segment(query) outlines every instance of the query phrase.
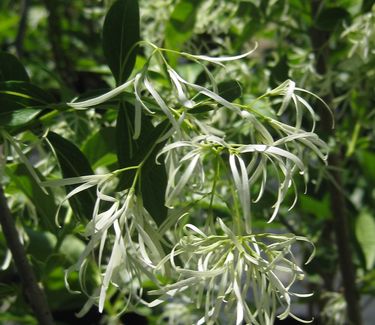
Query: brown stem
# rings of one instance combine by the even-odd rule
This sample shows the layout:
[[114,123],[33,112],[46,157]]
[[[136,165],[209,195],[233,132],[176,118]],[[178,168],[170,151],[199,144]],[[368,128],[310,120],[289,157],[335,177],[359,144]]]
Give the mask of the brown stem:
[[27,23],[28,15],[30,4],[30,0],[23,0],[21,4],[21,11],[19,25],[16,38],[15,41],[15,46],[18,58],[19,56],[20,58],[23,54],[23,42],[26,32]]
[[[348,316],[349,320],[352,325],[361,325],[362,323],[359,302],[359,296],[356,285],[356,272],[354,264],[352,260],[352,252],[350,240],[348,216],[345,199],[344,195],[341,190],[343,186],[341,175],[336,169],[331,172],[337,186],[331,183],[330,185],[331,197],[331,207],[334,218],[336,243],[338,248],[338,253],[340,266],[342,277],[345,299],[346,299]],[[340,165],[341,158],[339,154],[332,154],[329,159],[329,165],[339,167]]]
[[[347,311],[350,324],[355,325],[361,325],[362,321],[359,304],[359,295],[356,286],[356,276],[355,267],[352,258],[352,249],[350,243],[350,239],[348,215],[343,188],[343,183],[340,171],[343,159],[340,152],[340,148],[336,148],[337,152],[331,153],[328,162],[332,169],[331,173],[333,180],[329,185],[332,217],[333,216],[334,230],[338,252],[339,263],[342,277],[345,298],[347,306]],[[316,70],[321,75],[325,75],[327,71],[327,59],[329,55],[328,41],[330,36],[329,32],[321,31],[313,27],[310,36],[313,47],[316,57]],[[323,0],[312,0],[311,5],[313,22],[316,17],[323,3]],[[331,126],[326,122],[330,120],[330,114],[326,113],[321,117],[324,122],[323,127],[327,135],[334,136]],[[324,99],[330,107],[332,103],[332,96],[326,96]]]
[[25,250],[19,239],[19,235],[16,229],[15,224],[7,204],[2,188],[0,186],[0,222],[5,239],[11,252],[22,283],[24,292],[33,311],[40,325],[53,325],[54,323],[46,298],[43,290],[38,284],[36,277],[30,264],[27,258]]
[[65,55],[65,51],[62,45],[63,43],[62,31],[60,23],[61,19],[58,11],[61,3],[60,1],[52,0],[43,0],[43,1],[48,13],[48,35],[49,41],[51,45],[52,53],[57,72],[66,85],[73,88],[76,81],[76,75],[71,60]]

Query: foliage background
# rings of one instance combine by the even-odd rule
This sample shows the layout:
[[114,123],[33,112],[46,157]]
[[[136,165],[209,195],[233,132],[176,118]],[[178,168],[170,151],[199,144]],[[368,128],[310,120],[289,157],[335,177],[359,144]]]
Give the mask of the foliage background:
[[[375,63],[374,54],[375,32],[375,8],[371,1],[338,0],[334,1],[314,1],[274,0],[258,1],[140,0],[142,38],[165,47],[197,54],[232,55],[248,51],[257,40],[259,48],[250,58],[229,65],[225,74],[217,74],[218,81],[233,78],[240,80],[247,102],[291,77],[298,85],[320,95],[335,112],[335,129],[331,130],[331,118],[319,102],[315,103],[321,119],[318,132],[330,144],[331,154],[328,167],[312,166],[311,180],[307,193],[302,195],[293,211],[282,210],[271,230],[278,232],[291,232],[311,238],[317,248],[317,254],[313,262],[305,268],[309,276],[304,285],[316,294],[308,301],[304,301],[300,312],[309,318],[314,315],[316,324],[345,324],[346,306],[344,292],[350,292],[350,281],[361,298],[346,296],[349,306],[359,304],[364,315],[375,294],[375,225],[374,206],[375,198],[374,105]],[[33,83],[47,90],[54,102],[67,102],[80,93],[115,86],[103,55],[101,36],[104,16],[113,1],[33,1],[29,0],[17,1],[3,0],[0,4],[0,50],[17,55],[25,66]],[[61,231],[54,227],[53,220],[59,197],[47,196],[39,190],[23,165],[9,162],[2,180],[12,212],[20,226],[27,250],[38,277],[43,283],[55,318],[63,323],[71,324],[75,322],[96,323],[100,317],[94,308],[83,320],[76,320],[75,314],[85,302],[85,297],[68,293],[65,288],[63,271],[74,263],[85,245],[80,235],[80,224],[73,221]],[[115,163],[115,149],[111,140],[115,116],[114,112],[97,110],[93,113],[61,111],[45,119],[41,124],[54,126],[52,131],[59,133],[80,147],[95,171]],[[21,289],[16,270],[12,264],[0,272],[1,322],[35,323]],[[34,133],[24,132],[21,140],[32,145],[30,158],[36,157],[47,150],[35,139],[43,128],[35,124]],[[113,291],[112,303],[105,306],[104,322],[114,322],[113,317],[121,308],[121,299]],[[196,67],[180,64],[180,69],[197,81],[201,76]],[[37,165],[45,173],[57,173],[54,169],[49,170],[53,157],[48,156]],[[141,308],[137,313],[149,319],[150,324],[156,323],[159,316]],[[136,314],[122,316],[122,321],[139,324]],[[257,229],[270,229],[263,218],[257,218]],[[5,241],[0,233],[0,254],[6,258]],[[355,282],[340,270],[353,268]],[[135,64],[140,68],[143,63],[142,54]],[[93,287],[97,280],[93,269]],[[301,246],[301,256],[307,254]]]

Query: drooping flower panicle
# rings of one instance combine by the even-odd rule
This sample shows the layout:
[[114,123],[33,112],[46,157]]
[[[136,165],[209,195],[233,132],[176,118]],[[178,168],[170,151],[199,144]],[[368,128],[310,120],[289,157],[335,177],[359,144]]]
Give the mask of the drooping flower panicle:
[[[165,162],[168,179],[166,189],[165,204],[169,209],[168,218],[158,227],[143,205],[142,198],[135,190],[139,180],[136,176],[131,188],[116,193],[113,183],[123,170],[119,170],[103,175],[89,175],[74,179],[45,182],[44,186],[80,185],[67,195],[65,200],[85,189],[96,186],[97,199],[91,220],[86,227],[87,246],[80,258],[67,272],[78,271],[83,289],[87,261],[97,251],[97,264],[101,273],[101,285],[95,296],[90,295],[89,304],[98,303],[99,310],[103,311],[108,290],[112,283],[125,293],[126,299],[125,308],[141,303],[152,307],[166,302],[183,301],[193,305],[203,314],[195,320],[197,324],[214,324],[219,318],[237,324],[272,324],[276,316],[284,320],[288,315],[295,317],[291,311],[292,297],[305,297],[290,290],[292,285],[304,276],[292,252],[292,246],[306,238],[288,234],[254,233],[252,221],[254,206],[260,202],[270,186],[271,179],[277,181],[276,198],[269,222],[275,219],[290,189],[294,188],[296,203],[298,188],[296,178],[301,174],[304,182],[308,181],[308,161],[312,156],[325,161],[329,147],[314,133],[317,117],[312,107],[302,95],[315,95],[298,87],[290,80],[258,97],[255,101],[280,99],[278,115],[289,113],[290,123],[281,122],[278,118],[263,114],[252,103],[244,104],[239,101],[229,101],[219,93],[215,76],[204,64],[209,63],[221,68],[226,61],[243,59],[249,54],[218,58],[180,53],[183,58],[201,66],[208,83],[203,85],[188,81],[177,71],[170,66],[165,54],[172,51],[159,48],[153,44],[142,42],[151,47],[152,53],[144,67],[127,82],[96,98],[68,103],[74,109],[88,109],[119,98],[126,91],[135,109],[133,138],[138,139],[142,132],[142,114],[154,117],[154,123],[167,120],[171,128],[154,142],[165,144],[156,157],[156,163]],[[234,120],[242,132],[241,136],[232,135],[226,127],[217,122],[219,116]],[[214,203],[218,201],[234,209],[227,209],[227,215],[214,222]],[[152,59],[159,68],[157,73],[167,81],[169,88],[153,77],[155,73],[150,67]],[[146,298],[142,288],[145,279],[151,280],[157,289],[148,291]],[[305,112],[312,123],[310,131],[304,131]],[[129,167],[138,173],[142,164]],[[207,200],[208,209],[201,208]],[[203,118],[198,114],[203,107]],[[279,306],[284,310],[277,315]]]

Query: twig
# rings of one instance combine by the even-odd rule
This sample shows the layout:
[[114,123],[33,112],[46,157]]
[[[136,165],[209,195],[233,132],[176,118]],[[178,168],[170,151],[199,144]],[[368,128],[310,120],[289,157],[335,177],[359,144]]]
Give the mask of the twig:
[[5,239],[11,252],[22,283],[24,292],[33,311],[34,312],[39,324],[44,325],[53,325],[54,323],[46,298],[44,292],[37,282],[37,280],[32,268],[27,258],[25,250],[19,239],[19,235],[16,229],[15,224],[2,189],[0,186],[0,222]]

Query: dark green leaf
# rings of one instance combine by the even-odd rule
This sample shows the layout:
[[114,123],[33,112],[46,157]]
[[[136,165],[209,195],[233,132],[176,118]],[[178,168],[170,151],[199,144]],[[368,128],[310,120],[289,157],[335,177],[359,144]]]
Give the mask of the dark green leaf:
[[253,35],[257,32],[262,25],[262,22],[259,21],[260,18],[256,19],[251,19],[247,22],[239,35],[238,34],[239,32],[234,33],[235,35],[231,36],[235,39],[233,41],[234,47],[234,49],[238,52],[242,50],[243,49],[243,45],[251,39]]
[[9,285],[2,283],[0,283],[0,300],[6,301],[5,300],[5,298],[12,296],[15,296],[17,293],[17,288],[13,285]]
[[45,108],[50,104],[54,102],[54,98],[48,93],[36,86],[30,83],[22,81],[7,81],[5,82],[0,82],[0,125],[3,126],[10,127],[22,125],[32,120]]
[[367,179],[371,184],[375,184],[375,167],[374,169],[375,163],[375,154],[369,151],[361,150],[362,151],[357,151],[357,155],[359,163],[362,168],[363,173]]
[[[25,109],[21,109],[10,111],[0,112],[0,126],[9,127],[21,126],[29,122],[39,115],[39,114],[42,110],[42,108],[23,108]],[[4,104],[5,101],[0,101],[1,104]]]
[[363,211],[356,219],[356,223],[355,228],[356,237],[359,243],[365,258],[366,264],[366,269],[371,270],[374,264],[375,260],[375,220],[373,216],[367,211]]
[[63,241],[61,246],[60,248],[60,252],[65,255],[65,256],[69,261],[69,263],[73,263],[78,260],[80,255],[81,255],[85,248],[86,247],[84,242],[76,237],[72,235],[68,235]]
[[112,127],[101,128],[101,129],[89,137],[82,147],[82,150],[92,167],[94,169],[101,166],[108,166],[117,162],[116,149],[116,128]]
[[270,9],[269,0],[264,0],[259,2],[259,10],[265,15],[266,15],[268,10]]
[[361,9],[362,13],[372,12],[371,11],[374,5],[374,0],[363,0],[362,4],[362,8]]
[[158,165],[154,163],[154,164],[148,166],[149,168],[145,170],[144,175],[142,172],[141,185],[141,190],[143,202],[144,206],[154,219],[159,226],[165,219],[167,214],[167,209],[164,204],[165,200],[165,191],[167,184],[167,176],[164,164]]
[[138,144],[132,139],[134,131],[132,119],[134,122],[134,106],[129,103],[121,103],[119,109],[116,126],[116,149],[119,163],[120,167],[129,167],[131,163],[136,148],[133,147]]
[[[218,94],[225,99],[230,102],[231,102],[238,98],[242,95],[242,89],[241,85],[238,81],[234,80],[228,80],[222,82],[218,84]],[[205,100],[208,97],[202,93],[195,97],[195,99],[197,102]]]
[[[164,204],[164,198],[166,186],[166,176],[165,165],[156,165],[155,158],[158,152],[165,143],[155,144],[157,139],[169,129],[169,122],[165,121],[154,127],[148,117],[144,115],[142,117],[142,131],[140,137],[136,140],[133,139],[134,112],[134,107],[126,102],[120,109],[118,115],[116,131],[117,135],[117,154],[120,167],[124,167],[135,166],[141,163],[147,155],[147,160],[143,163],[141,173],[141,182],[140,187],[144,205],[158,223],[163,221],[166,216],[167,210]],[[132,185],[135,175],[135,171],[129,171],[121,177],[119,186],[121,189],[128,188]]]
[[30,228],[24,228],[29,238],[29,244],[26,251],[36,259],[42,262],[45,262],[49,256],[53,253],[57,240],[55,236],[52,233],[44,231],[34,230]]
[[153,153],[153,159],[156,155],[155,148],[160,146],[160,144],[155,147],[154,145],[157,139],[167,130],[169,123],[166,121],[154,127],[149,117],[142,114],[142,132],[137,140],[133,140],[134,128],[134,108],[130,103],[126,103],[121,105],[118,115],[116,131],[117,154],[119,163],[121,167],[126,167],[138,165],[148,155],[149,157],[147,161],[151,160],[150,149]]
[[150,127],[146,128],[143,128],[142,137],[136,140],[133,140],[132,147],[133,152],[126,157],[132,157],[124,163],[124,167],[137,165],[142,162],[147,155],[147,159],[143,166],[146,167],[149,162],[154,160],[158,152],[164,144],[163,142],[155,144],[159,137],[167,131],[169,127],[169,121],[164,121],[154,128],[150,122]]
[[190,114],[197,114],[206,113],[215,109],[215,107],[214,105],[210,105],[202,104],[203,105],[198,105],[191,109],[189,111]]
[[271,76],[271,85],[272,87],[276,87],[281,83],[286,80],[289,79],[289,67],[287,57],[284,55],[279,58],[279,60],[276,65],[270,68]]
[[261,13],[259,9],[256,5],[249,1],[240,1],[236,14],[239,17],[245,19],[249,19],[247,18],[254,19],[259,19],[261,14]]
[[236,14],[239,18],[245,22],[244,27],[240,30],[236,28],[230,30],[233,40],[234,48],[237,51],[242,51],[244,43],[249,41],[252,37],[262,26],[263,14],[259,8],[254,4],[248,1],[241,1],[238,7],[237,13]]
[[[54,254],[48,259],[48,263],[43,269],[43,276],[45,287],[45,291],[51,308],[60,312],[65,312],[69,314],[72,310],[79,310],[85,302],[85,295],[72,295],[66,288],[64,281],[64,277],[65,269],[71,265],[71,262],[65,258],[65,254]],[[76,290],[80,289],[79,281],[77,273],[72,273],[69,277],[69,285],[71,289]],[[88,290],[92,290],[93,284],[96,284],[94,280],[95,272],[89,272],[92,270],[88,270],[86,279],[84,280]],[[72,245],[76,245],[73,242]],[[70,236],[66,238],[69,239]],[[90,269],[90,264],[88,266]]]
[[[57,156],[62,173],[64,178],[81,176],[86,175],[93,175],[94,173],[87,159],[76,145],[53,132],[49,132],[48,139],[54,148]],[[91,217],[96,199],[95,188],[90,188],[72,197],[69,202],[76,216],[82,220],[86,220]],[[67,192],[71,191],[75,186],[66,186]]]
[[331,217],[331,212],[329,195],[325,195],[321,200],[319,200],[311,196],[307,195],[304,194],[299,197],[299,207],[304,213],[314,215],[317,219],[321,220],[328,219]]
[[344,21],[349,19],[350,15],[347,10],[341,7],[330,7],[332,8],[327,8],[322,10],[316,19],[315,24],[316,28],[326,31],[331,31],[335,29],[338,25]]
[[228,101],[231,102],[238,98],[242,95],[242,89],[241,85],[238,81],[234,80],[228,80],[218,84],[218,91],[219,95]]
[[7,323],[11,322],[14,324],[37,325],[38,323],[36,319],[31,314],[27,314],[25,313],[21,315],[15,312],[4,312],[0,313],[0,322]]
[[0,52],[0,81],[16,80],[25,81],[29,81],[29,78],[27,73],[24,67],[20,61],[14,56],[8,53],[4,52]]
[[375,269],[373,269],[369,271],[362,277],[361,278],[361,283],[360,292],[363,294],[369,294],[375,296]]
[[13,98],[15,101],[23,99],[29,100],[30,106],[34,106],[43,105],[55,102],[54,97],[47,92],[35,85],[31,83],[23,81],[5,81],[0,83],[0,94],[9,96],[9,98]]
[[137,53],[137,46],[134,45],[139,41],[139,14],[138,1],[132,0],[117,0],[112,6],[106,16],[103,28],[103,50],[108,64],[118,84],[125,82],[130,75],[134,66]]

